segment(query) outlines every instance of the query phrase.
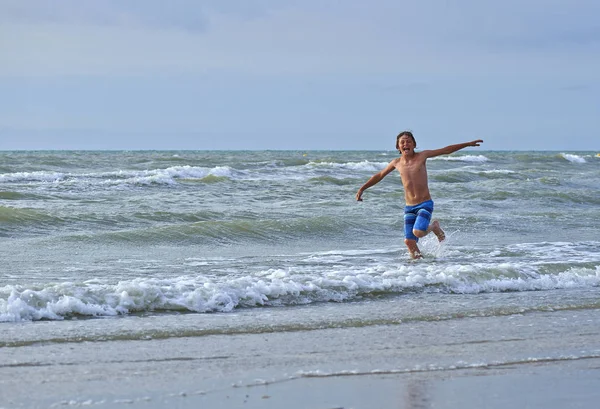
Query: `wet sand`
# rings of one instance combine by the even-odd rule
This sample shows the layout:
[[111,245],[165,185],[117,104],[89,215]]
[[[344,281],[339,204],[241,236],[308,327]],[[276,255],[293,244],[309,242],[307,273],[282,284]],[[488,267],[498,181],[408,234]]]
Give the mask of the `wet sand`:
[[101,408],[302,408],[328,409],[335,408],[534,408],[555,409],[596,407],[600,396],[600,312],[596,310],[568,310],[496,317],[480,317],[335,329],[140,340],[116,340],[97,342],[44,343],[5,347],[0,350],[0,408],[94,407]]

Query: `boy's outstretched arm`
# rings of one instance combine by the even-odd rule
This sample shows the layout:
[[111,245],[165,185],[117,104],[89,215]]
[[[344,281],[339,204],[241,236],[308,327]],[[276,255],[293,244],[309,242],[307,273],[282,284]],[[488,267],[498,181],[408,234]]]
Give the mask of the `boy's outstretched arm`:
[[462,143],[446,146],[446,147],[434,150],[422,151],[423,154],[426,154],[427,157],[433,157],[443,155],[450,154],[457,151],[467,147],[476,146],[480,146],[481,143],[483,143],[483,140],[479,139],[473,141]]
[[356,194],[356,201],[362,201],[362,195],[365,190],[370,187],[378,183],[388,174],[395,169],[396,160],[393,160],[381,171],[372,176],[358,191]]

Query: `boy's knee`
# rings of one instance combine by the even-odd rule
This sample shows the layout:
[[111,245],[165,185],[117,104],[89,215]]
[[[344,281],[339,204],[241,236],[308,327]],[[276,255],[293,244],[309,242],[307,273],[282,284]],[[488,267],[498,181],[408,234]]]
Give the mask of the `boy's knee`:
[[413,229],[413,233],[416,237],[421,238],[426,236],[427,232],[422,230]]
[[405,238],[404,241],[405,245],[410,248],[416,245],[416,240]]

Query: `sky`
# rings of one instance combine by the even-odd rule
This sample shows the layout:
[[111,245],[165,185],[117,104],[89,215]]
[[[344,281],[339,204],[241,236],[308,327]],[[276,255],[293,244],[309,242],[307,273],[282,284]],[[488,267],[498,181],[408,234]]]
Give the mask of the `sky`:
[[86,149],[301,150],[393,150],[397,133],[412,129],[420,148],[427,149],[483,138],[482,150],[600,150],[600,3],[596,0],[211,0],[0,0],[0,150]]

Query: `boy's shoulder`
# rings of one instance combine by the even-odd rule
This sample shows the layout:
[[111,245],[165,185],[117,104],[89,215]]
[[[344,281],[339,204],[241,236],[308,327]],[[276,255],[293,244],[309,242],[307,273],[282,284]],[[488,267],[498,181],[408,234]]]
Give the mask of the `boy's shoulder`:
[[416,159],[425,161],[431,156],[430,154],[431,150],[422,150],[424,151],[415,152],[415,157]]
[[396,166],[401,163],[402,158],[401,156],[396,158],[395,158],[391,160],[390,164],[394,164],[392,165]]

